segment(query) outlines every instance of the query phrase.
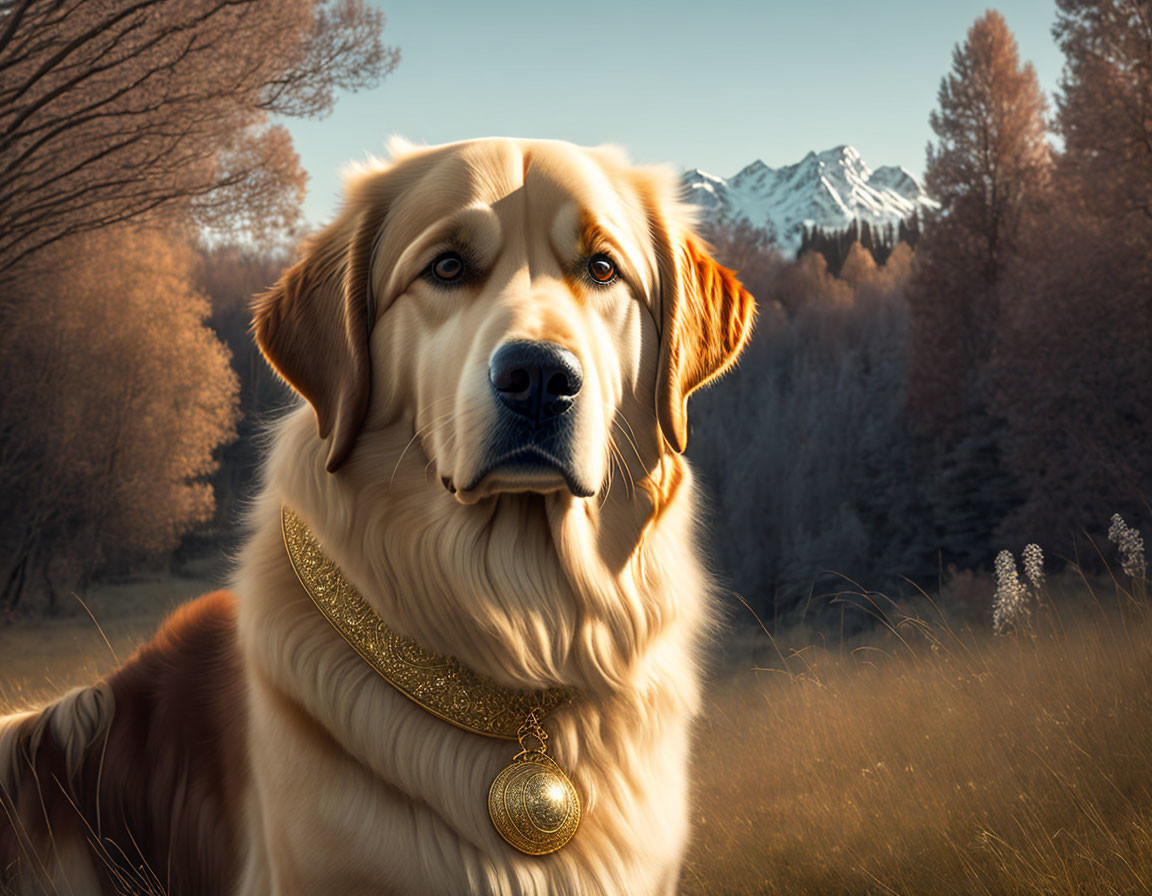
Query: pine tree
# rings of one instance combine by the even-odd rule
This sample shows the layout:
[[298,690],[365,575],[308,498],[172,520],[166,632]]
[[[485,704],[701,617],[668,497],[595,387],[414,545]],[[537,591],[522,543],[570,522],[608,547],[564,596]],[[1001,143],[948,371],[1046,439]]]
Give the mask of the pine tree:
[[1058,106],[1058,126],[1067,149],[1061,167],[1082,188],[1082,199],[1097,213],[1125,218],[1134,229],[1152,232],[1152,9],[1147,0],[1057,0],[1058,16],[1053,31],[1067,58]]
[[1021,486],[1024,502],[1006,521],[1001,536],[1011,540],[1036,537],[1055,550],[1071,551],[1071,533],[1104,524],[1115,510],[1148,521],[1148,500],[1152,489],[1152,317],[1152,105],[1152,9],[1147,0],[1059,0],[1055,34],[1066,56],[1057,124],[1066,146],[1054,172],[1058,183],[1042,230],[1034,227],[1026,237],[1031,244],[1009,271],[1004,294],[1012,296],[999,330],[992,368],[993,408],[1009,422],[1004,461]]
[[1006,263],[1017,247],[1021,229],[1049,177],[1052,159],[1045,126],[1046,103],[1030,62],[1021,65],[1015,40],[1000,13],[989,11],[970,27],[966,41],[954,49],[952,70],[942,81],[930,123],[938,139],[927,147],[926,187],[942,203],[918,251],[919,271],[908,298],[912,315],[909,394],[911,406],[927,432],[954,438],[966,417],[979,412],[985,400],[980,393],[980,365],[988,356],[1000,311],[996,289]]
[[986,286],[996,283],[1006,254],[1011,253],[1029,202],[1047,180],[1052,159],[1045,122],[1046,102],[1031,63],[1020,64],[1016,41],[1000,13],[990,10],[970,27],[966,42],[954,50],[952,72],[943,79],[938,94],[939,108],[931,113],[930,124],[938,140],[928,146],[925,179],[928,192],[941,202],[943,210],[972,241]]

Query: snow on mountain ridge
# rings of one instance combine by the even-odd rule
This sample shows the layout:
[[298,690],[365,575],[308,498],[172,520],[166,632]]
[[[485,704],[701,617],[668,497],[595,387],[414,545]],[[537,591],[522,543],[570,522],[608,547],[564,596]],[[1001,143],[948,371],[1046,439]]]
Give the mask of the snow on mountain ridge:
[[799,245],[803,226],[842,229],[858,219],[876,225],[896,224],[916,211],[938,207],[911,173],[899,166],[884,166],[872,171],[853,146],[840,145],[820,153],[810,152],[798,162],[775,170],[758,159],[727,179],[696,169],[682,175],[690,200],[702,208],[704,216],[745,219],[775,235],[782,248],[795,250]]

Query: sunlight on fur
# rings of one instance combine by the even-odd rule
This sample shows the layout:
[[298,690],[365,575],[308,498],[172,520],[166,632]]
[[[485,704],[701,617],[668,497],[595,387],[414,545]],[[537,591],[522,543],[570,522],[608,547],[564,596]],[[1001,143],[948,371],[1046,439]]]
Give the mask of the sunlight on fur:
[[[670,170],[631,166],[617,149],[583,149],[562,142],[494,139],[427,148],[396,145],[394,158],[353,169],[340,212],[254,307],[254,335],[270,364],[306,400],[276,423],[231,589],[182,608],[148,647],[109,678],[109,702],[81,690],[74,706],[115,707],[109,724],[99,713],[47,710],[64,722],[42,748],[27,752],[42,726],[35,716],[9,722],[7,765],[47,777],[65,768],[55,802],[15,782],[26,874],[47,883],[70,877],[83,889],[122,860],[88,855],[89,833],[171,892],[302,892],[673,893],[689,836],[688,769],[691,723],[701,707],[701,648],[712,627],[712,586],[699,558],[693,478],[685,460],[688,396],[732,366],[752,331],[754,300],[699,242]],[[508,744],[447,725],[380,679],[318,612],[294,576],[279,527],[283,506],[294,510],[376,614],[422,648],[454,659],[507,688],[568,688],[577,695],[544,719],[550,757],[566,771],[585,811],[578,832],[561,850],[539,858],[511,850],[488,818],[487,787],[514,752]],[[95,722],[108,725],[104,743],[92,743]],[[0,860],[13,853],[0,828]]]

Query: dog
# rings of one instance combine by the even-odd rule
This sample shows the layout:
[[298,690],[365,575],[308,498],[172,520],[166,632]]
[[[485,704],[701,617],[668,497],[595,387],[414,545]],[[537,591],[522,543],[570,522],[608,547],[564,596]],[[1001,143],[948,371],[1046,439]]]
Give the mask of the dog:
[[690,732],[700,706],[702,646],[713,626],[712,586],[698,549],[695,487],[685,459],[688,396],[733,366],[753,327],[754,299],[708,252],[670,170],[631,165],[619,150],[502,137],[424,148],[394,141],[388,161],[373,160],[348,172],[345,201],[335,221],[305,243],[300,260],[254,303],[254,336],[268,361],[304,401],[276,422],[231,587],[185,605],[120,670],[43,708],[0,720],[0,887],[16,892],[219,894],[638,894],[675,892],[688,838]]

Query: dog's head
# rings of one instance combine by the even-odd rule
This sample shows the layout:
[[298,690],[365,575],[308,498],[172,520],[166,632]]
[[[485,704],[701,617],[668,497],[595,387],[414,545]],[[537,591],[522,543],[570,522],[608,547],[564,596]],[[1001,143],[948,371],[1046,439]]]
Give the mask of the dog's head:
[[754,302],[731,273],[715,263],[692,231],[690,215],[677,199],[675,178],[664,170],[632,167],[614,150],[580,148],[559,142],[492,139],[431,148],[399,147],[392,162],[367,166],[350,177],[345,205],[335,222],[307,243],[303,256],[255,306],[255,338],[273,367],[313,406],[322,438],[329,439],[327,469],[335,473],[354,450],[362,431],[406,423],[440,482],[464,504],[505,492],[565,492],[582,499],[608,487],[613,449],[642,455],[685,450],[687,396],[731,366],[749,336]]

